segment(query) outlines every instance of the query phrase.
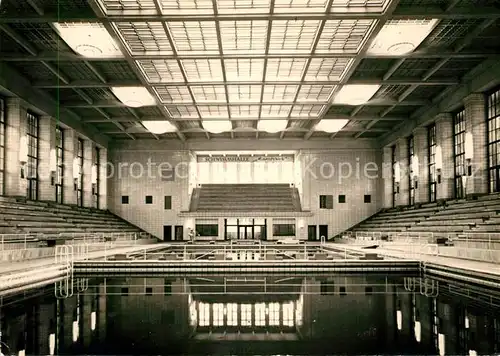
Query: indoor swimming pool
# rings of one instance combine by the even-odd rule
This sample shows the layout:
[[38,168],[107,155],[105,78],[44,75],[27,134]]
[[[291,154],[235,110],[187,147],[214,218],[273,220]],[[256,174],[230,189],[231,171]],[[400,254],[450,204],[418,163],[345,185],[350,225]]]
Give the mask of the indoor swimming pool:
[[417,275],[337,274],[275,274],[266,275],[232,274],[225,275],[193,274],[186,278],[168,274],[76,277],[59,281],[41,288],[1,297],[0,316],[2,354],[7,355],[203,355],[257,355],[410,354],[469,355],[500,353],[500,290],[455,281]]

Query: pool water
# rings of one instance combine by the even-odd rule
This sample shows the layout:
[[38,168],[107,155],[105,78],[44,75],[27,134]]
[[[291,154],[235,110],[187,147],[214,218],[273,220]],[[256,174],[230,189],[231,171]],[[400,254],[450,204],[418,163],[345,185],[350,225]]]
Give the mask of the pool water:
[[413,354],[469,355],[498,353],[500,349],[500,291],[481,286],[417,276],[344,274],[332,275],[273,275],[204,275],[183,277],[168,275],[141,276],[79,277],[20,294],[1,297],[0,318],[2,351],[4,355],[226,355],[323,355],[346,354],[358,355]]

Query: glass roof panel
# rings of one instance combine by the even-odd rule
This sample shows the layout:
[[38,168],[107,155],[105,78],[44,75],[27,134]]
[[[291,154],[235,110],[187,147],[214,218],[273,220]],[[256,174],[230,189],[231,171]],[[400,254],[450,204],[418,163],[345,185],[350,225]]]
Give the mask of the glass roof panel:
[[297,81],[301,80],[302,76],[307,60],[308,59],[302,58],[270,58],[267,63],[266,80],[269,81]]
[[168,25],[174,44],[178,54],[215,54],[219,53],[218,41],[215,23],[214,21],[190,21],[186,22],[169,22]]
[[302,101],[323,102],[327,103],[329,101],[332,94],[336,87],[332,85],[302,85],[299,92],[297,99],[298,102]]
[[275,0],[275,7],[274,11],[277,13],[290,13],[321,12],[325,12],[328,0]]
[[248,102],[259,102],[261,97],[262,85],[228,85],[228,90],[229,100],[231,103]]
[[260,117],[265,118],[267,118],[288,117],[291,109],[293,105],[262,105]]
[[234,105],[230,107],[231,118],[257,118],[259,117],[260,107],[259,105]]
[[277,20],[272,22],[272,28],[269,46],[269,54],[286,52],[291,53],[310,53],[312,49],[313,43],[320,24],[320,20]]
[[335,52],[340,53],[345,52],[354,53],[358,53],[367,36],[372,28],[375,22],[374,20],[327,20],[322,32],[316,49],[316,53],[330,53]]
[[305,78],[306,81],[339,81],[343,76],[346,71],[349,67],[349,64],[352,63],[352,59],[344,58],[313,58],[310,63]]
[[200,105],[199,104],[198,109],[203,120],[208,118],[212,119],[219,118],[226,118],[226,120],[229,116],[228,113],[228,109],[226,105]]
[[223,75],[221,61],[218,59],[185,59],[181,61],[181,62],[189,82],[212,81],[218,82],[223,81]]
[[194,97],[197,103],[208,102],[226,102],[226,96],[225,89],[223,85],[203,85],[201,86],[190,86]]
[[183,82],[184,80],[181,70],[176,59],[159,59],[157,60],[142,60],[136,61],[140,69],[144,74],[148,82],[166,83],[177,82]]
[[226,77],[228,81],[262,81],[263,76],[264,64],[264,59],[244,58],[237,58],[235,59],[226,59],[225,61]]
[[213,5],[211,0],[181,0],[183,1],[175,0],[161,0],[161,6],[163,14],[213,14]]
[[173,53],[167,35],[161,22],[120,22],[114,24],[119,34],[129,51],[134,55],[143,55],[147,54],[164,55],[169,55]]
[[223,52],[226,54],[242,53],[249,54],[261,54],[265,53],[267,33],[268,21],[221,21],[220,24]]
[[292,117],[314,118],[318,118],[321,113],[324,107],[324,105],[311,105],[307,104],[305,105],[294,105],[294,106],[290,115]]
[[288,101],[293,102],[298,90],[299,86],[297,85],[264,85],[264,91],[263,102],[270,102],[274,101],[281,102],[286,102]]
[[160,99],[162,103],[192,103],[192,98],[188,86],[155,86],[154,89]]
[[270,0],[217,0],[218,11],[220,14],[251,13],[268,13],[270,8]]
[[195,106],[191,105],[178,105],[176,106],[168,106],[166,107],[168,111],[172,118],[180,119],[187,118],[199,118],[199,116]]

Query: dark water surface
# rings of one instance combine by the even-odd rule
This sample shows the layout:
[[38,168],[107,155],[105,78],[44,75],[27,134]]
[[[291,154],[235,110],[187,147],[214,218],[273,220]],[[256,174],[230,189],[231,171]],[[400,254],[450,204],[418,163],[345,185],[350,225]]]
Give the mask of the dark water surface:
[[248,276],[244,275],[181,277],[167,275],[97,278],[79,278],[0,299],[0,318],[2,350],[4,355],[195,355],[322,355],[345,354],[435,354],[458,355],[494,354],[500,352],[500,292],[480,286],[428,278],[358,274],[354,275],[288,275]]

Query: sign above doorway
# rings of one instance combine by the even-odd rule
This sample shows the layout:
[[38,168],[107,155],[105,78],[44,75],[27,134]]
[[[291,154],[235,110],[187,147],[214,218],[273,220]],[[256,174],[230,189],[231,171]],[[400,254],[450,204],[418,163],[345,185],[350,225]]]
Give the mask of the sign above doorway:
[[241,162],[245,163],[262,162],[294,162],[294,155],[290,154],[283,155],[271,154],[242,155],[238,155],[197,155],[197,162],[204,162],[208,163],[217,162]]

